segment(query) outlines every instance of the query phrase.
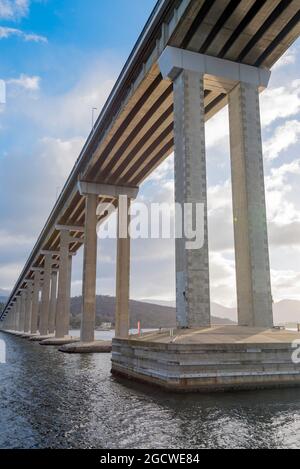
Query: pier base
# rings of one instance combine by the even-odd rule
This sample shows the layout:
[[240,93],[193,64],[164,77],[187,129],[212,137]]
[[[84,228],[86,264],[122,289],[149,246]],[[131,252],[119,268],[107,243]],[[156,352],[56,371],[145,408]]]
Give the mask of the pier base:
[[70,337],[58,338],[54,338],[43,340],[40,343],[40,345],[47,346],[60,346],[74,343],[79,342],[80,339],[75,337],[72,337],[68,336]]
[[51,339],[54,338],[54,335],[42,335],[36,334],[38,335],[34,335],[28,340],[36,342],[40,342],[47,339]]
[[171,338],[170,331],[150,333],[141,337],[132,336],[128,339],[113,339],[112,346],[112,374],[147,383],[175,392],[214,392],[218,391],[283,387],[300,385],[300,363],[293,362],[292,355],[297,356],[297,346],[300,351],[300,342],[295,345],[294,340],[300,341],[300,334],[296,332],[268,329],[233,326],[216,326],[208,328],[176,330]]
[[95,341],[91,342],[79,342],[66,345],[61,346],[58,350],[65,353],[110,353],[112,349],[112,345],[111,341]]

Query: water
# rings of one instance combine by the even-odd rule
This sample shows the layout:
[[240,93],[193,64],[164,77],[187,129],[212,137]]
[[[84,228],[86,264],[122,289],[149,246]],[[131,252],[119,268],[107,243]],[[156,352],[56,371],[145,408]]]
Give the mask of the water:
[[[5,340],[7,349],[7,364],[0,364],[0,448],[7,448],[169,448],[300,448],[300,389],[201,395],[172,395],[147,386],[117,380],[110,375],[110,354],[76,355],[63,354],[51,347],[44,347],[17,337],[0,334],[0,339]],[[111,333],[101,332],[102,336]]]

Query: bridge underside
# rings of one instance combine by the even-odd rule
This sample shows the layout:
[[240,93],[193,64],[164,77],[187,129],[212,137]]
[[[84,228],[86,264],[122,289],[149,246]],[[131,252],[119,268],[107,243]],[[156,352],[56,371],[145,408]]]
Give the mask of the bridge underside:
[[[174,1],[161,1],[162,6],[159,15],[145,31],[145,39],[141,38],[137,44],[134,60],[120,76],[121,85],[117,89],[89,138],[59,199],[28,261],[12,294],[12,299],[18,289],[23,287],[25,278],[32,278],[31,265],[42,266],[44,262],[44,256],[38,253],[40,249],[60,250],[60,232],[55,229],[55,223],[65,223],[75,225],[85,225],[85,201],[78,191],[76,185],[79,174],[87,180],[131,185],[136,186],[141,184],[147,177],[174,150],[173,121],[173,85],[163,80],[157,62],[158,57],[167,45],[247,64],[269,68],[279,59],[300,34],[300,0],[190,0]],[[222,84],[219,88],[205,80],[205,115],[206,121],[227,104],[227,90]],[[74,232],[75,241],[71,246],[71,251],[76,252],[82,246],[81,233]]]

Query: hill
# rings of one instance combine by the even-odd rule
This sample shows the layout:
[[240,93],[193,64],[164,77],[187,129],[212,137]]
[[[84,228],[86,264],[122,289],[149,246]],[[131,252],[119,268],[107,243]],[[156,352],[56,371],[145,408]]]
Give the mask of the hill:
[[[130,327],[135,329],[139,320],[143,328],[175,327],[176,323],[176,315],[174,307],[151,303],[148,303],[140,301],[130,300]],[[96,324],[99,325],[103,322],[109,322],[114,323],[115,315],[115,297],[98,295],[96,304],[97,314]],[[80,327],[81,319],[81,310],[82,296],[78,297],[73,297],[71,300],[71,327],[76,328]],[[212,316],[212,324],[233,324],[230,319],[216,317]]]

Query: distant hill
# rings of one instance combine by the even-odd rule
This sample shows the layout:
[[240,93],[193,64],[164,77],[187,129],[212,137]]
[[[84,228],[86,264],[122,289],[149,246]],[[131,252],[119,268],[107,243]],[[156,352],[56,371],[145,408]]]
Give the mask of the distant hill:
[[[130,300],[130,327],[134,329],[137,325],[137,323],[140,319],[143,328],[174,327],[176,326],[176,313],[174,307],[159,305],[161,304],[148,303],[140,301]],[[115,297],[98,295],[96,304],[97,312],[96,324],[99,325],[103,322],[109,322],[114,323],[115,317]],[[71,300],[71,326],[74,328],[80,327],[81,317],[81,310],[82,296],[78,297],[73,297]],[[216,317],[212,316],[212,324],[230,324],[234,323],[229,319]]]
[[[130,327],[136,327],[137,321],[140,320],[143,327],[147,328],[158,327],[173,327],[176,323],[176,316],[174,302],[170,301],[166,301],[148,300],[138,301],[130,300]],[[274,321],[275,325],[293,323],[300,323],[300,301],[294,300],[283,300],[273,305],[274,317]],[[103,296],[99,295],[97,298],[97,323],[99,326],[101,322],[114,322],[115,306],[115,297]],[[237,312],[236,308],[229,308],[213,302],[211,304],[212,324],[232,324],[237,322]],[[76,297],[72,299],[72,323],[78,327],[80,326],[81,297]]]

